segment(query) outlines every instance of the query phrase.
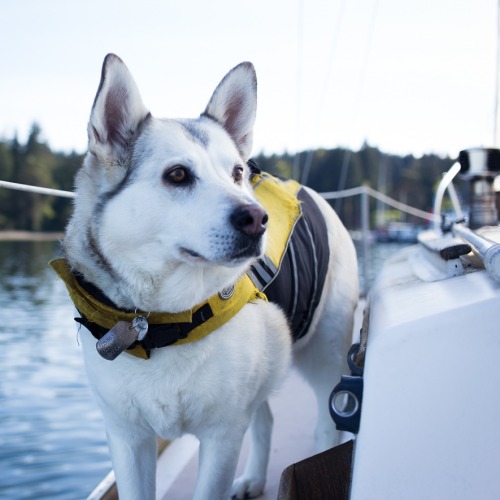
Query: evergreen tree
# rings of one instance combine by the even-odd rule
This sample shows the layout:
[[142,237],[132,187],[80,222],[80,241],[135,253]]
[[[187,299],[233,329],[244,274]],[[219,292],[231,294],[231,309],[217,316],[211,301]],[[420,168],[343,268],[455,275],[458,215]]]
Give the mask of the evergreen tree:
[[[37,124],[33,124],[26,145],[17,155],[14,172],[14,182],[41,187],[53,187],[52,171],[54,166],[54,157],[47,145],[40,141],[40,128]],[[25,192],[16,192],[14,203],[16,210],[16,228],[35,231],[41,231],[44,219],[50,219],[53,215],[52,205],[53,199],[44,195]]]
[[[0,143],[0,180],[8,180],[12,179],[13,167],[14,163],[11,150],[7,143]],[[12,214],[11,209],[11,191],[6,189],[0,189],[0,228],[9,227],[9,218]]]

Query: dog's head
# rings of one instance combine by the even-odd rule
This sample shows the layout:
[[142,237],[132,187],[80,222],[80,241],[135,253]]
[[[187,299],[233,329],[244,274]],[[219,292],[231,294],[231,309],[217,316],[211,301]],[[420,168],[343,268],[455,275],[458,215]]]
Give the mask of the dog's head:
[[247,164],[252,144],[252,133],[256,110],[256,75],[251,63],[242,63],[229,72],[216,88],[204,112],[196,119],[159,119],[152,117],[144,105],[136,85],[126,66],[117,56],[109,54],[104,61],[100,85],[94,102],[88,127],[89,151],[84,167],[76,180],[82,206],[92,224],[86,230],[90,235],[93,251],[119,272],[120,267],[144,267],[154,273],[166,264],[184,263],[205,267],[222,266],[235,268],[246,265],[263,252],[267,218],[266,212],[255,199],[249,182],[250,172]]

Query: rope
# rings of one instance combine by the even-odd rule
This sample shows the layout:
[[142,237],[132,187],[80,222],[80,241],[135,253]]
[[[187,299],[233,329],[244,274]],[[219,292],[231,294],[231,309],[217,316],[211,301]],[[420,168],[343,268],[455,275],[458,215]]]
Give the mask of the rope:
[[374,198],[379,200],[390,206],[399,210],[423,219],[431,221],[434,219],[434,215],[430,213],[410,206],[393,199],[384,194],[379,192],[375,190],[370,187],[366,186],[367,193]]
[[55,189],[47,188],[16,183],[4,181],[0,181],[0,186],[9,189],[16,190],[41,194],[50,195],[69,198],[75,198],[76,194],[72,192]]
[[344,198],[352,196],[360,195],[366,192],[366,186],[360,186],[353,188],[347,189],[340,191],[335,191],[319,193],[323,198],[328,199],[335,199]]
[[380,192],[379,192],[368,186],[359,186],[359,187],[338,191],[319,193],[324,199],[339,199],[351,196],[360,195],[364,193],[398,210],[423,219],[431,221],[434,219],[434,215],[430,213],[410,206],[400,202]]
[[[379,200],[388,205],[401,211],[423,219],[432,221],[434,217],[431,213],[415,208],[400,202],[386,195],[375,190],[368,186],[361,186],[353,188],[347,189],[340,191],[335,191],[319,193],[324,199],[338,199],[365,194]],[[0,181],[0,187],[22,191],[68,198],[75,198],[76,194],[72,192],[55,189],[46,188],[4,181]]]

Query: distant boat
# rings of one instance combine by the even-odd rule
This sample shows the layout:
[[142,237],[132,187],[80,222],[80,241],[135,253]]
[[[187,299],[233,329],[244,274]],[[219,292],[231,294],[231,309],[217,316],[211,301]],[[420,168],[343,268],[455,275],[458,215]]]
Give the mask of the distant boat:
[[378,242],[397,242],[412,243],[417,242],[419,233],[423,228],[412,223],[391,221],[387,225],[377,228],[376,233],[376,238]]

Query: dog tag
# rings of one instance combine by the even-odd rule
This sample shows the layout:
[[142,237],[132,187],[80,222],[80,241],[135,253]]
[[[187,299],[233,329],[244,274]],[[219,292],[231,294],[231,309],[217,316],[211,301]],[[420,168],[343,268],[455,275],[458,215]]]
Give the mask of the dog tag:
[[132,322],[132,327],[136,330],[137,334],[137,339],[138,341],[142,341],[146,335],[148,330],[148,323],[146,317],[140,316],[134,318]]
[[99,354],[104,358],[108,360],[113,360],[137,340],[137,332],[130,322],[120,321],[97,342],[96,347]]

